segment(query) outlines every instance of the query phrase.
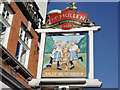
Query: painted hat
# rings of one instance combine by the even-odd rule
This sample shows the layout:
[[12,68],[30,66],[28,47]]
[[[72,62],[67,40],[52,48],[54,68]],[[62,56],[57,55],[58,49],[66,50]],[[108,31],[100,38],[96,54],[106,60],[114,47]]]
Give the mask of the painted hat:
[[62,42],[62,40],[57,40],[56,43]]
[[71,40],[72,43],[77,43],[77,40]]

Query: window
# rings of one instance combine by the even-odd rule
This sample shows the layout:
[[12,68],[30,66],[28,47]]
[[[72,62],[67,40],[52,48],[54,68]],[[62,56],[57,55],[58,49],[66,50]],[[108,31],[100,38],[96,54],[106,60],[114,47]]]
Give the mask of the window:
[[10,25],[11,21],[11,18],[14,12],[10,7],[8,4],[3,4],[3,3],[0,5],[2,12],[0,12],[1,15],[4,20],[6,20]]
[[5,33],[6,26],[1,22],[0,23],[0,42],[2,45],[4,35]]
[[10,29],[12,23],[14,11],[12,9],[9,4],[5,3],[1,2],[3,3],[0,3],[0,42],[6,49],[7,47],[9,37],[10,31],[11,27]]
[[26,29],[24,25],[22,24],[21,23],[20,33],[19,34],[19,38],[17,46],[16,55],[15,55],[18,60],[21,64],[27,68],[29,55],[31,43],[31,39],[32,40],[30,35],[27,31],[26,33]]
[[8,21],[10,13],[10,12],[7,11],[5,7],[3,10],[3,11],[2,15],[4,19]]

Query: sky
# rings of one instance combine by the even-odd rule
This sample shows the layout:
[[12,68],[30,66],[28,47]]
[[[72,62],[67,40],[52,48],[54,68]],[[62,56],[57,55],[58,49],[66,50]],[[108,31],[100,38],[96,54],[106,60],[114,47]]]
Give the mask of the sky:
[[[88,13],[88,19],[91,19],[89,20],[94,21],[96,26],[101,26],[101,30],[97,32],[94,33],[94,68],[95,68],[94,71],[95,78],[100,80],[103,83],[102,88],[118,88],[118,3],[116,2],[77,2],[76,6],[79,8],[76,10],[76,14],[78,10],[79,11],[83,12]],[[64,8],[72,5],[65,5],[65,2],[50,2],[48,6],[47,11],[48,13],[51,10],[55,9],[59,9],[61,10],[66,9]]]

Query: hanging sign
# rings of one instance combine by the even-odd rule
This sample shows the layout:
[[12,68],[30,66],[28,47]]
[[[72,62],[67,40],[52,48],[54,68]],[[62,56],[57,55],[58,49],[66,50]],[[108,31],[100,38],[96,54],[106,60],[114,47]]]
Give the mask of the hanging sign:
[[56,13],[53,14],[49,16],[50,22],[52,24],[65,20],[72,20],[80,22],[85,22],[87,18],[88,14],[86,13],[85,13],[78,11],[78,13],[75,13],[75,11],[71,10],[67,11],[62,11],[60,14]]
[[91,20],[87,19],[88,14],[80,11],[79,10],[76,14],[75,10],[78,8],[74,5],[77,3],[67,3],[65,4],[70,4],[73,6],[71,7],[67,7],[63,10],[62,11],[60,10],[55,10],[54,12],[54,10],[48,13],[47,16],[46,23],[42,25],[42,28],[60,28],[64,30],[68,30],[74,28],[86,27],[90,27],[95,26],[95,23],[90,21]]
[[72,24],[81,25],[81,23],[87,22],[86,21],[88,15],[89,14],[78,11],[78,13],[74,13],[76,12],[72,10],[65,11],[64,9],[63,12],[62,10],[60,14],[56,13],[53,14],[49,16],[49,18],[51,26],[54,26],[52,27],[61,25],[61,29],[68,30],[69,29],[71,29],[75,26]]

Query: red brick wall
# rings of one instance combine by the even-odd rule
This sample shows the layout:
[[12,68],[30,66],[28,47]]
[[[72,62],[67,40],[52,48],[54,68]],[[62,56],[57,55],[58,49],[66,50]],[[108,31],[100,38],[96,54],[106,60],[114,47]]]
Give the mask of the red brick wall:
[[15,56],[16,52],[17,45],[18,41],[19,33],[21,25],[21,22],[23,22],[25,26],[27,26],[27,22],[28,22],[26,18],[24,16],[20,10],[17,6],[16,3],[12,2],[11,1],[11,6],[15,12],[15,15],[14,13],[12,24],[10,33],[9,37],[8,44],[7,48],[12,55]]
[[[9,37],[8,44],[7,48],[10,53],[14,56],[15,56],[17,47],[18,40],[20,28],[21,27],[21,23],[25,23],[24,24],[27,28],[28,21],[20,10],[18,6],[17,6],[15,2],[11,2],[10,4],[13,9],[15,12],[14,17],[13,15],[13,19],[11,29]],[[38,40],[38,36],[33,28],[32,27],[30,31],[33,37],[30,50],[30,54],[29,58],[28,69],[35,77],[33,78],[36,78],[37,70],[38,59],[39,55],[37,51]],[[17,79],[19,79],[18,77]],[[19,81],[21,81],[20,79]]]
[[38,37],[37,37],[35,32],[32,28],[31,31],[31,32],[34,37],[32,40],[32,42],[30,50],[30,55],[29,60],[28,69],[34,76],[34,78],[36,78],[37,72],[37,66],[38,62],[39,54],[37,51],[38,41]]

